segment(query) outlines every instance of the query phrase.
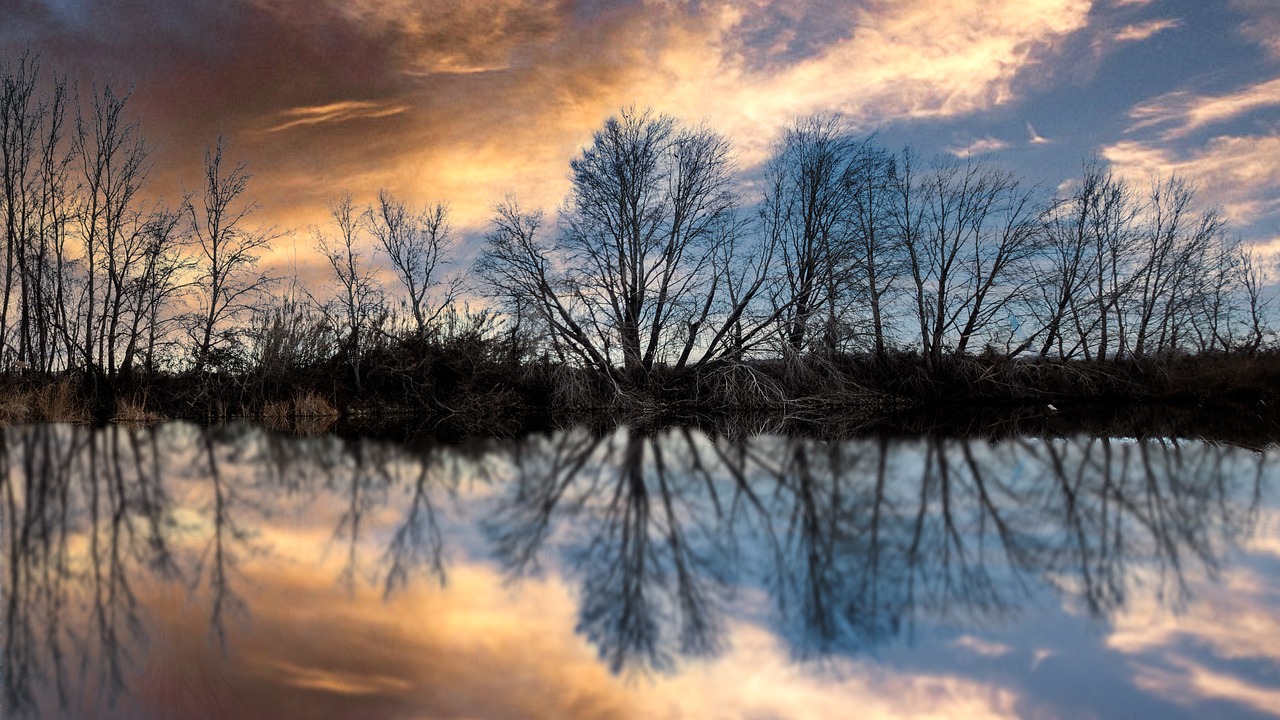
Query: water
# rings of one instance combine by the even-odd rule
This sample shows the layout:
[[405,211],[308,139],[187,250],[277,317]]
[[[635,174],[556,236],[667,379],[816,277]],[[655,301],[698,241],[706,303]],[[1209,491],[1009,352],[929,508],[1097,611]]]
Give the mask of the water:
[[36,426],[4,430],[0,494],[3,535],[3,716],[137,718],[772,718],[874,717],[1001,718],[1247,718],[1280,716],[1280,511],[1276,456],[1228,446],[1156,439],[866,440],[835,442],[770,437],[733,441],[682,430],[597,436],[583,431],[453,446],[277,436],[247,425],[216,429],[169,423],[155,428]]

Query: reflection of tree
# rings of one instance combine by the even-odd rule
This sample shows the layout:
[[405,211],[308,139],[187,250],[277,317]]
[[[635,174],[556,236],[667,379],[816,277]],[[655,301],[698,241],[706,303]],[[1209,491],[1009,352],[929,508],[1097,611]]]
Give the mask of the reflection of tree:
[[432,497],[433,490],[442,485],[438,477],[449,461],[429,451],[408,462],[401,452],[393,452],[390,446],[375,446],[372,450],[374,469],[383,484],[388,487],[407,486],[409,495],[408,505],[403,518],[395,528],[388,546],[380,559],[386,570],[384,593],[388,597],[397,590],[405,588],[415,576],[422,574],[433,578],[442,586],[446,579],[444,552],[445,541],[441,526],[440,511]]
[[240,500],[238,488],[224,479],[218,456],[219,448],[212,431],[201,432],[200,443],[203,452],[209,487],[212,493],[211,506],[208,510],[212,526],[210,537],[194,568],[194,584],[198,584],[206,571],[210,600],[210,627],[224,652],[227,648],[226,619],[228,614],[245,617],[248,609],[242,598],[233,590],[231,574],[235,571],[239,559],[234,550],[235,544],[245,544],[251,539],[251,533],[236,521],[234,511]]
[[[578,627],[614,669],[672,667],[681,656],[714,654],[724,644],[725,610],[731,597],[769,600],[746,611],[767,613],[800,656],[855,650],[891,639],[919,621],[986,621],[1017,609],[1027,593],[1050,589],[1104,620],[1119,610],[1140,583],[1152,584],[1167,602],[1186,599],[1190,572],[1214,572],[1232,541],[1254,523],[1266,457],[1225,447],[1154,440],[1021,440],[994,444],[947,438],[829,442],[793,437],[711,438],[690,430],[602,435],[573,431],[467,448],[433,445],[413,451],[396,445],[333,438],[287,439],[242,427],[202,430],[189,426],[152,429],[39,426],[7,431],[0,446],[0,522],[4,535],[2,635],[5,708],[16,716],[86,714],[128,690],[151,635],[146,603],[158,586],[186,587],[208,607],[211,632],[225,652],[232,618],[249,616],[246,564],[272,550],[257,524],[277,513],[296,513],[342,542],[341,581],[367,578],[388,596],[422,579],[443,583],[459,525],[452,512],[466,510],[513,581],[548,569],[563,573],[579,590]],[[478,493],[458,492],[463,478],[472,478]]]
[[1228,544],[1253,523],[1265,466],[1264,457],[1210,444],[1189,445],[1167,440],[1128,442],[1097,438],[1074,443],[1020,443],[1024,456],[1037,460],[1043,468],[1045,495],[1040,501],[1045,523],[1053,522],[1059,531],[1052,538],[1056,566],[1092,614],[1106,616],[1123,606],[1130,584],[1140,565],[1155,568],[1160,593],[1169,601],[1185,600],[1188,564],[1193,562],[1213,574]]
[[555,518],[559,515],[573,523],[567,533],[573,563],[584,575],[578,625],[615,670],[634,665],[662,668],[671,665],[673,650],[686,655],[712,654],[718,647],[721,630],[715,605],[717,591],[723,589],[723,565],[706,522],[716,522],[717,509],[701,504],[710,498],[697,492],[706,488],[682,469],[685,450],[677,436],[663,438],[631,432],[601,439],[582,433],[563,433],[552,439],[533,439],[512,457],[516,475],[510,483],[511,492],[488,525],[500,556],[515,576],[537,568],[536,555],[556,533]]
[[[1229,539],[1253,519],[1232,497],[1255,503],[1263,459],[1214,446],[1147,441],[1125,443],[1117,453],[1114,440],[1029,440],[998,445],[950,438],[832,443],[800,438],[756,438],[744,443],[706,437],[687,431],[655,436],[631,433],[599,438],[581,432],[531,439],[511,451],[512,480],[486,527],[508,570],[516,576],[538,569],[540,555],[557,555],[581,576],[580,628],[615,668],[633,664],[666,668],[677,654],[712,653],[721,639],[717,599],[727,594],[729,581],[766,588],[775,601],[781,626],[799,654],[865,647],[892,637],[918,620],[988,621],[1017,610],[1028,593],[1047,585],[1084,601],[1091,612],[1105,617],[1121,604],[1144,566],[1156,567],[1172,601],[1182,596],[1189,560],[1212,572]],[[1239,483],[1241,457],[1253,463],[1254,492]]]
[[[18,715],[71,710],[73,702],[112,704],[126,686],[126,674],[137,661],[136,647],[143,638],[143,612],[134,587],[139,571],[173,574],[174,566],[164,530],[167,525],[165,492],[156,462],[155,438],[149,431],[111,427],[98,431],[75,427],[36,426],[8,432],[3,447],[0,487],[5,502],[0,523],[7,531],[5,561],[4,706]],[[8,459],[17,455],[22,471],[13,472]],[[92,715],[92,707],[78,708]]]

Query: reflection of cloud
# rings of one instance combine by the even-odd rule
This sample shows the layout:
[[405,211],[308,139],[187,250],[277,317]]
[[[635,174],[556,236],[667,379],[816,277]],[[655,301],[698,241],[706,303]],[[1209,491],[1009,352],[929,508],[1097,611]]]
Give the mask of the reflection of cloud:
[[[1255,572],[1239,569],[1224,574],[1213,592],[1208,592],[1178,615],[1161,608],[1156,598],[1135,598],[1119,618],[1107,642],[1109,646],[1122,652],[1134,655],[1171,647],[1181,639],[1193,639],[1196,643],[1212,649],[1217,656],[1225,658],[1270,658],[1280,663],[1280,648],[1275,645],[1274,638],[1280,637],[1280,594],[1270,588],[1268,580]],[[1223,617],[1230,617],[1232,622],[1224,623]]]
[[984,657],[998,657],[1009,654],[1013,649],[1003,644],[985,640],[971,635],[964,635],[952,642],[951,645],[958,648],[965,649]]
[[1135,684],[1148,692],[1184,705],[1193,705],[1203,701],[1222,700],[1243,705],[1263,714],[1280,717],[1280,689],[1262,687],[1232,675],[1215,672],[1191,660],[1181,657],[1172,657],[1168,663],[1177,670],[1167,670],[1146,665],[1138,665]]
[[[1245,547],[1252,552],[1264,553],[1280,559],[1280,511],[1269,509],[1263,509],[1259,511],[1257,525],[1253,536],[1246,541]],[[1273,250],[1280,250],[1280,238],[1275,238],[1267,245]]]
[[[868,661],[832,660],[826,673],[815,674],[789,662],[776,637],[756,627],[742,626],[732,629],[734,654],[707,666],[693,669],[659,684],[652,695],[663,699],[649,702],[652,711],[641,714],[646,717],[708,718],[832,718],[853,716],[875,720],[906,718],[964,718],[975,720],[1021,717],[1019,696],[1014,692],[960,677],[926,673],[902,674]],[[659,709],[668,702],[672,712],[664,713]]]
[[411,683],[404,679],[375,674],[363,674],[349,671],[333,672],[318,668],[301,667],[285,662],[277,662],[269,665],[269,670],[280,674],[280,682],[297,688],[348,695],[370,695],[408,691],[412,689]]
[[[329,716],[566,718],[839,717],[855,706],[863,718],[1015,718],[1018,698],[1014,693],[975,681],[939,674],[901,673],[868,661],[839,660],[828,663],[835,672],[819,673],[794,663],[779,637],[758,626],[743,624],[732,628],[732,651],[712,662],[689,667],[679,676],[649,678],[639,685],[611,675],[574,629],[576,602],[567,588],[555,579],[522,582],[518,593],[512,592],[498,572],[479,565],[454,565],[447,590],[414,585],[388,603],[377,590],[358,587],[351,593],[333,585],[336,558],[315,569],[298,559],[267,563],[246,574],[244,596],[253,619],[232,630],[230,663],[205,638],[198,603],[164,601],[152,605],[164,631],[157,634],[138,700],[162,717],[178,707],[177,688],[188,688],[183,716],[199,720],[236,708],[236,716],[248,719]],[[266,534],[277,549],[299,545],[273,531]]]
[[1164,31],[1181,27],[1182,23],[1179,19],[1171,18],[1162,18],[1123,27],[1114,34],[1113,39],[1117,42],[1139,42],[1144,41]]
[[[1155,598],[1134,598],[1117,621],[1106,645],[1133,658],[1136,686],[1187,706],[1208,700],[1223,700],[1238,703],[1261,712],[1280,715],[1280,689],[1257,686],[1235,674],[1216,671],[1208,662],[1254,661],[1280,666],[1280,650],[1273,640],[1280,635],[1280,595],[1267,575],[1241,567],[1227,572],[1216,585],[1206,585],[1204,594],[1175,616],[1172,611],[1160,607]],[[1210,656],[1193,661],[1190,655],[1208,650]]]

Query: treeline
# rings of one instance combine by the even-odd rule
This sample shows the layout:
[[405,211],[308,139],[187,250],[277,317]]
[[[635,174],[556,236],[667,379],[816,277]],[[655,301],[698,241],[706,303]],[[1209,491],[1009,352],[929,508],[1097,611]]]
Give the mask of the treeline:
[[690,406],[780,406],[813,396],[843,403],[893,396],[1024,395],[1049,385],[1055,395],[1141,392],[1153,367],[1194,357],[1204,376],[1223,376],[1203,360],[1247,362],[1259,379],[1257,355],[1273,346],[1265,263],[1230,234],[1220,210],[1202,207],[1189,180],[1170,176],[1138,188],[1093,159],[1056,197],[983,159],[922,159],[910,149],[894,152],[854,132],[837,114],[802,117],[785,127],[760,171],[743,173],[726,136],[654,111],[627,109],[607,121],[570,165],[570,189],[553,219],[522,207],[513,195],[498,202],[474,266],[462,269],[446,203],[417,207],[384,191],[367,207],[344,195],[331,202],[329,223],[308,232],[331,280],[321,289],[266,275],[257,260],[282,233],[255,225],[248,168],[226,161],[221,138],[205,155],[202,178],[168,206],[147,199],[152,155],[124,94],[109,86],[81,92],[62,77],[42,78],[38,59],[29,54],[0,66],[0,206],[4,243],[0,293],[0,368],[39,378],[69,374],[83,380],[99,406],[149,390],[180,414],[266,412],[268,404],[322,396],[342,407],[492,413],[509,406],[619,406],[683,400]]

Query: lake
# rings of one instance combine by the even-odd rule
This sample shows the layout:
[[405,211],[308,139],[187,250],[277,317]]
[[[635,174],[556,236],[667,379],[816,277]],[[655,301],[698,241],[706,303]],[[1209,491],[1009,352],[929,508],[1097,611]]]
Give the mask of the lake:
[[1280,468],[1276,451],[1166,438],[878,438],[831,441],[775,436],[720,438],[689,430],[590,432],[585,430],[456,444],[277,435],[248,424],[214,428],[172,422],[152,427],[38,425],[5,429],[0,449],[2,713],[5,718],[993,718],[1259,718],[1280,716]]

